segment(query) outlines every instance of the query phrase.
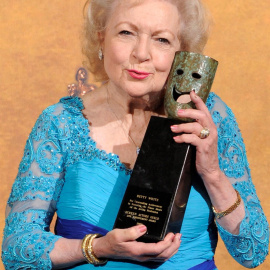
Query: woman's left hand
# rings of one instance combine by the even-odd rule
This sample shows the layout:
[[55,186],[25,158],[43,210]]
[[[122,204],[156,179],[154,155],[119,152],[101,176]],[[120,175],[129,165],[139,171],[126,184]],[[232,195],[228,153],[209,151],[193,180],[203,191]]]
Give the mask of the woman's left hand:
[[[201,98],[199,97],[192,91],[190,94],[191,99],[195,104],[197,109],[187,109],[178,111],[178,115],[181,117],[194,119],[196,121],[189,123],[184,123],[172,126],[171,129],[174,133],[183,133],[175,136],[174,139],[177,143],[190,143],[196,147],[196,165],[197,171],[203,180],[212,204],[219,211],[224,211],[224,209],[228,209],[236,200],[236,194],[234,189],[229,180],[224,173],[222,173],[219,167],[217,144],[218,138],[217,129],[213,121],[210,113]],[[218,223],[226,230],[234,234],[239,234],[239,226],[245,215],[244,205],[242,201],[241,204],[231,213],[221,219],[218,219]],[[203,129],[207,129],[210,131],[209,135],[204,138],[199,137]]]
[[[211,115],[206,106],[200,97],[196,95],[193,90],[190,94],[191,99],[195,104],[197,109],[189,109],[179,110],[178,113],[179,117],[190,118],[196,121],[189,123],[185,123],[177,125],[171,126],[171,130],[175,133],[182,133],[182,134],[175,136],[174,139],[177,143],[190,143],[196,147],[196,167],[199,174],[204,181],[208,179],[215,179],[220,172],[218,160],[217,147],[217,139],[218,139],[216,127],[212,119]],[[200,138],[200,134],[203,129],[208,129],[210,133],[206,138]]]

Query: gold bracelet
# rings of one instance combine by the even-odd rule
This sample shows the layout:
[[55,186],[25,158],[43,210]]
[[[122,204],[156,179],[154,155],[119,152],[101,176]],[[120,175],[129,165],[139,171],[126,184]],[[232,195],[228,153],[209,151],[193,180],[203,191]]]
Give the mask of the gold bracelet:
[[107,260],[101,260],[97,258],[93,251],[92,243],[93,243],[94,238],[103,236],[100,234],[89,234],[85,236],[82,243],[82,252],[84,256],[88,263],[96,265],[99,265],[107,263]]
[[92,244],[95,237],[96,238],[101,237],[102,235],[97,233],[92,235],[91,236],[89,239],[88,247],[87,251],[89,256],[93,262],[94,265],[98,265],[107,263],[108,260],[102,260],[98,259],[94,253]]
[[81,249],[82,247],[82,252],[84,257],[88,263],[93,264],[93,262],[89,256],[86,250],[87,245],[88,247],[89,240],[92,235],[93,234],[90,234],[86,235],[83,239]]
[[212,208],[212,209],[215,216],[215,218],[219,219],[229,214],[233,211],[240,205],[241,201],[241,197],[238,191],[236,189],[235,191],[237,195],[237,199],[235,203],[227,209],[226,210],[221,212],[217,212],[215,208],[214,207],[213,205]]

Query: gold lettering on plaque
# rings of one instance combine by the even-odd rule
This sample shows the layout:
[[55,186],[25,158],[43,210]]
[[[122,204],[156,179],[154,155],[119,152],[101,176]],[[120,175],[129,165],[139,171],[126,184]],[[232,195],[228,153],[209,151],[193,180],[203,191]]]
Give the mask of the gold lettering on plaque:
[[150,197],[148,197],[149,200],[158,202],[160,200],[158,198]]
[[135,212],[125,211],[125,214],[130,214],[128,215],[134,216],[138,214]]
[[148,210],[147,208],[147,212],[154,213],[154,214],[158,214],[158,212],[156,211]]
[[149,215],[141,214],[139,214],[139,217],[148,218],[149,218]]
[[143,199],[147,199],[147,196],[137,194],[137,198]]
[[[130,199],[128,202],[128,209],[132,210],[130,211],[125,211],[126,216],[131,218],[137,220],[137,223],[145,221],[148,222],[155,223],[160,219],[158,215],[163,209],[162,205],[159,205],[151,202],[158,202],[159,200],[158,198],[146,196],[137,193],[136,198],[138,199]],[[134,210],[138,211],[139,212],[134,212]]]

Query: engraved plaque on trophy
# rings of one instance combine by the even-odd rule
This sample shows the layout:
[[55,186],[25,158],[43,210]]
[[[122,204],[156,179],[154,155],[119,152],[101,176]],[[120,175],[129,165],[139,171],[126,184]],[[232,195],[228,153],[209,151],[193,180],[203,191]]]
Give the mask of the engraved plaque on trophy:
[[195,166],[195,148],[189,144],[181,144],[177,143],[172,139],[175,135],[170,128],[173,125],[189,122],[192,120],[185,118],[181,119],[177,114],[178,109],[195,108],[194,102],[189,101],[184,104],[185,95],[189,95],[193,89],[205,102],[210,91],[214,78],[218,63],[217,61],[207,56],[189,52],[176,52],[170,73],[167,82],[164,102],[167,118],[158,117],[152,116],[146,131],[139,154],[136,161],[123,199],[113,228],[127,228],[139,224],[144,224],[147,228],[147,233],[137,240],[148,242],[156,242],[162,240],[165,236],[167,232],[180,232],[184,216],[192,181],[198,177]]

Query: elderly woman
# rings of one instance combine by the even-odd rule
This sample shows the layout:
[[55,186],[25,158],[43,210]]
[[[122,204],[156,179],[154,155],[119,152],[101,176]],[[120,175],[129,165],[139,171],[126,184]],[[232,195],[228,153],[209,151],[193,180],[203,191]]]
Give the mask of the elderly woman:
[[[178,111],[179,116],[198,120],[194,122],[172,126],[171,130],[175,133],[174,140],[178,143],[190,143],[196,147],[196,167],[204,188],[192,187],[180,235],[170,233],[159,243],[146,243],[135,241],[148,230],[143,224],[126,229],[112,229],[134,163],[151,115],[165,116],[163,106],[164,86],[176,51],[181,50],[201,52],[206,42],[208,25],[207,14],[200,0],[132,0],[128,1],[112,0],[91,0],[86,21],[84,52],[88,58],[90,71],[101,81],[106,81],[100,88],[87,94],[81,99],[77,97],[68,97],[43,111],[31,132],[8,203],[2,256],[6,269],[49,269],[54,268],[77,269],[90,269],[100,264],[105,269],[216,269],[213,258],[217,242],[217,228],[231,255],[242,265],[251,268],[262,263],[268,252],[269,235],[267,222],[252,183],[243,141],[233,114],[229,108],[212,92],[206,104],[192,91],[189,98],[196,104],[197,110],[189,109]],[[55,211],[58,216],[55,235],[49,231],[49,226]],[[210,135],[203,139],[198,136],[205,125],[210,128]]]

